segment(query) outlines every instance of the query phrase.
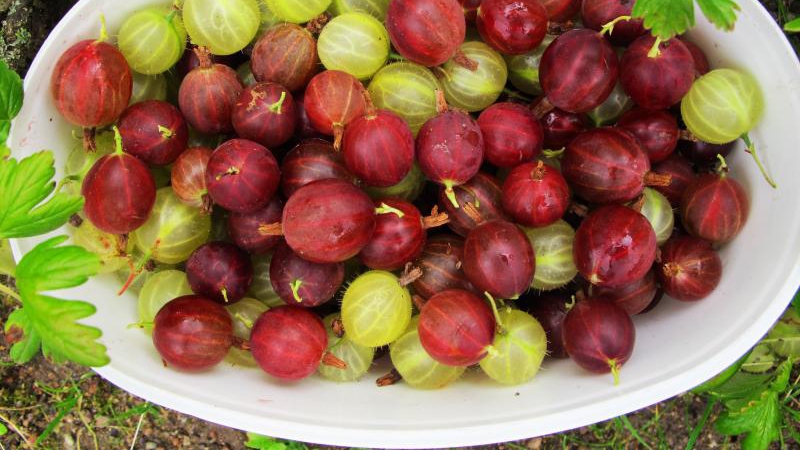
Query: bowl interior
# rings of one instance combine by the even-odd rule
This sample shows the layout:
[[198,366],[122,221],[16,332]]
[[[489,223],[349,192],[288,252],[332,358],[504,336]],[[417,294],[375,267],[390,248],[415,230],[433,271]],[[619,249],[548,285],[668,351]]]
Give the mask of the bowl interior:
[[[740,1],[742,11],[734,33],[719,32],[698,14],[698,24],[689,36],[706,51],[713,66],[743,68],[756,75],[764,92],[767,108],[761,124],[751,134],[767,167],[780,186],[771,190],[740,146],[729,159],[735,177],[745,185],[751,198],[751,214],[739,238],[723,249],[724,271],[722,282],[712,296],[694,305],[667,299],[652,313],[636,318],[637,340],[633,358],[623,367],[621,385],[614,387],[610,377],[586,374],[570,361],[548,361],[534,381],[519,387],[502,387],[475,373],[440,391],[416,391],[402,384],[378,389],[373,381],[388,369],[378,365],[358,383],[337,384],[314,377],[299,383],[281,383],[254,369],[237,368],[224,364],[202,375],[188,375],[165,369],[146,334],[126,326],[137,321],[135,295],[116,296],[119,283],[113,276],[101,276],[65,294],[93,302],[99,313],[85,321],[104,330],[103,343],[108,346],[111,364],[96,371],[122,388],[158,404],[225,425],[269,435],[335,445],[409,448],[484,444],[545,434],[577,427],[639,409],[689,389],[717,373],[738,358],[764,334],[781,313],[800,281],[800,208],[798,203],[800,155],[795,148],[800,139],[800,69],[795,55],[774,22],[755,0]],[[49,91],[50,74],[61,53],[78,40],[98,36],[100,13],[106,16],[112,35],[129,13],[151,4],[153,0],[83,0],[64,18],[41,49],[25,81],[25,106],[13,126],[10,143],[15,157],[20,158],[42,149],[54,150],[59,171],[75,142],[52,102]],[[44,238],[18,240],[12,244],[18,257]]]

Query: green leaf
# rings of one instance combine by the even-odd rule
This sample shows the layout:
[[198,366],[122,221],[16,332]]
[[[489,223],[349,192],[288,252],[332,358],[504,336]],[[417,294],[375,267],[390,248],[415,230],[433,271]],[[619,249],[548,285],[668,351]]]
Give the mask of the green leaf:
[[39,351],[41,347],[41,340],[39,334],[34,330],[32,325],[27,316],[25,309],[19,309],[14,311],[10,314],[5,326],[5,330],[6,336],[13,336],[21,334],[20,338],[12,347],[10,351],[10,356],[12,360],[19,364],[23,364],[29,362]]
[[717,27],[723,30],[728,31],[732,30],[737,19],[737,13],[740,9],[737,3],[732,0],[696,0],[707,19]]
[[7,240],[0,240],[0,275],[14,276],[16,264],[14,260],[10,245]]
[[0,423],[0,436],[3,436],[7,434],[8,433],[8,429],[5,424]]
[[0,120],[9,121],[15,118],[21,109],[23,101],[23,86],[22,81],[18,74],[11,70],[4,60],[0,60]]
[[55,172],[53,156],[51,152],[45,151],[30,156],[19,162],[12,158],[0,161],[0,239],[26,237],[43,234],[58,228],[68,221],[71,216],[83,207],[83,197],[59,193],[52,195],[56,187],[53,179]]
[[14,312],[6,325],[7,330],[15,326],[23,331],[23,338],[12,347],[12,357],[17,362],[26,362],[39,347],[43,354],[56,362],[72,361],[87,366],[102,366],[109,362],[105,347],[96,341],[102,334],[99,329],[76,322],[96,313],[96,308],[90,303],[74,300],[65,300],[42,294],[41,292],[75,287],[84,283],[99,271],[100,261],[96,255],[78,246],[58,246],[66,240],[67,236],[59,236],[39,244],[20,261],[16,273],[17,286],[22,302],[22,308]]
[[685,32],[694,25],[695,21],[693,0],[638,0],[635,4],[632,11],[632,16],[636,18],[640,18],[644,19],[644,24],[646,28],[650,29],[653,34],[663,40],[669,39],[677,35]]
[[738,372],[725,383],[709,391],[713,395],[723,400],[747,398],[766,390],[773,377],[773,373],[759,374],[750,374],[742,372]]
[[308,450],[308,446],[299,442],[283,440],[248,432],[247,434],[248,440],[244,445],[248,448],[260,450]]
[[733,400],[725,404],[727,408],[716,421],[715,426],[718,432],[727,435],[734,435],[747,434],[742,443],[742,450],[767,450],[771,443],[779,439],[782,422],[782,418],[778,393],[771,390],[767,390],[749,399]]
[[784,25],[784,30],[791,33],[796,33],[800,32],[800,17],[797,18],[789,22]]
[[699,394],[714,390],[724,384],[737,373],[752,351],[750,351],[734,363],[712,378],[700,385],[691,390],[692,393]]

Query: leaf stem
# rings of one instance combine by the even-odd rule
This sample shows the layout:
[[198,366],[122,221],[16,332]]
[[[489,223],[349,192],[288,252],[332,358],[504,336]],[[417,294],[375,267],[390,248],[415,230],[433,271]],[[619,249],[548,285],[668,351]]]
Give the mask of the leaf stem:
[[769,176],[759,157],[758,157],[754,143],[751,140],[748,133],[744,133],[741,138],[744,142],[746,146],[746,152],[750,154],[756,163],[762,175],[771,187],[777,189],[777,185],[773,179]]
[[12,298],[21,303],[22,301],[21,297],[13,290],[4,284],[0,282],[0,293]]
[[605,35],[607,32],[609,35],[613,34],[614,28],[617,23],[624,21],[629,21],[633,18],[628,15],[619,16],[619,17],[607,23],[601,28],[600,33],[601,35]]
[[650,58],[656,58],[660,56],[661,55],[660,46],[664,41],[663,41],[661,37],[656,36],[655,41],[652,47],[649,51],[647,55]]

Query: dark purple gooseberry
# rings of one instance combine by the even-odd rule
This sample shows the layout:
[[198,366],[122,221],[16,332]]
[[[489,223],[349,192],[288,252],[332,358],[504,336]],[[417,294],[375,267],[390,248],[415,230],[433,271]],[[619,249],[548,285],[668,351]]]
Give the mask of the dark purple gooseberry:
[[420,256],[414,263],[416,267],[420,269],[421,275],[412,284],[415,293],[427,299],[436,294],[448,289],[456,289],[476,291],[467,279],[462,269],[464,239],[450,235],[439,235],[431,238],[426,243]]
[[155,316],[152,337],[153,342],[165,365],[185,372],[198,372],[211,369],[225,358],[234,341],[232,318],[224,307],[202,296],[196,295],[187,295],[172,300],[163,306]]
[[305,87],[317,71],[319,64],[316,41],[309,31],[295,24],[287,23],[280,23],[268,29],[258,40],[252,49],[251,68],[256,81],[277,83],[292,91],[298,91]]
[[656,110],[649,110],[641,108],[635,108],[623,114],[617,123],[618,127],[633,134],[647,154],[652,165],[668,158],[675,150],[680,137],[680,132],[676,118],[666,111]]
[[286,154],[282,162],[281,170],[282,174],[281,181],[281,190],[285,197],[289,198],[300,188],[314,181],[325,179],[339,179],[355,184],[356,179],[345,167],[343,154],[335,151],[331,143],[320,139],[311,139],[302,142]]
[[559,171],[551,166],[546,165],[541,161],[522,164],[512,170],[503,185],[502,192],[503,206],[505,210],[516,222],[529,227],[541,227],[551,224],[564,216],[570,204],[570,191],[566,181]]
[[135,157],[122,152],[120,147],[117,152],[102,157],[96,161],[84,179],[81,192],[85,200],[83,210],[88,220],[97,228],[108,233],[121,235],[126,234],[140,227],[147,221],[156,199],[156,187],[151,172],[143,162]]
[[[181,58],[175,66],[179,79],[182,80],[189,73],[201,65],[201,61],[196,52],[197,46],[192,44],[190,44],[185,50]],[[240,54],[224,55],[209,55],[212,63],[225,65],[232,68],[238,67],[242,62],[242,57],[245,56],[241,52]]]
[[650,269],[656,257],[657,245],[655,232],[647,219],[640,213],[622,205],[608,205],[599,208],[588,215],[577,229],[573,249],[573,254],[577,268],[582,276],[594,285],[612,288],[619,288],[644,277]]
[[[631,16],[635,0],[583,0],[581,11],[581,15],[584,26],[598,31],[602,30],[603,26],[617,18],[623,16]],[[621,21],[614,26],[613,32],[608,35],[609,40],[616,45],[621,46],[628,45],[640,36],[644,35],[648,31],[644,28],[643,19],[633,19],[635,20]]]
[[254,275],[251,260],[247,253],[235,245],[219,241],[213,241],[202,245],[193,252],[186,264],[186,273],[189,285],[196,294],[204,296],[222,304],[230,304],[241,300],[249,290]]
[[679,152],[690,161],[702,167],[713,167],[719,162],[718,155],[726,158],[732,150],[736,141],[725,144],[713,144],[697,140],[682,140],[678,145]]
[[327,70],[313,77],[306,88],[304,99],[304,109],[313,127],[325,135],[334,137],[334,148],[339,150],[345,127],[352,121],[359,117],[363,116],[367,108],[365,93],[365,89],[359,80],[347,73],[335,70]]
[[502,191],[498,182],[494,177],[483,172],[479,173],[466,183],[459,186],[453,187],[458,208],[454,207],[447,195],[445,188],[440,188],[438,204],[449,217],[449,227],[462,237],[466,237],[472,229],[481,223],[497,219],[509,219],[503,210],[502,201]]
[[643,278],[618,288],[612,288],[600,286],[590,286],[590,296],[600,296],[606,298],[619,306],[631,315],[639,314],[643,312],[652,304],[659,292],[658,285],[656,279],[655,270],[651,268]]
[[411,61],[422,65],[431,67],[443,64],[453,56],[464,41],[466,33],[466,22],[464,12],[457,0],[393,0],[389,5],[386,16],[385,24],[392,44],[402,56]]
[[287,380],[299,380],[314,373],[327,354],[328,336],[322,321],[311,311],[295,306],[279,306],[264,313],[256,322],[251,332],[250,345],[253,356],[263,371],[272,376]]
[[547,11],[548,17],[551,22],[564,22],[574,17],[580,9],[581,5],[581,0],[540,0],[540,1]]
[[418,330],[421,345],[432,358],[441,363],[452,366],[468,366],[478,363],[486,354],[495,337],[496,322],[491,310],[485,301],[470,292],[456,289],[450,289],[438,293],[430,298],[421,309]]
[[470,232],[465,242],[463,270],[472,284],[480,291],[487,292],[496,298],[515,299],[529,289],[534,276],[535,266],[534,251],[524,232],[515,224],[502,220],[496,220],[480,224]]
[[233,139],[222,144],[213,152],[209,161],[206,173],[206,182],[211,199],[217,204],[230,211],[245,213],[255,211],[267,205],[277,190],[280,179],[280,173],[276,159],[268,149],[254,142],[243,139]]
[[532,304],[528,311],[532,316],[538,320],[546,332],[548,343],[548,356],[561,359],[568,357],[563,343],[562,334],[563,322],[570,308],[571,301],[568,295],[556,293],[548,293],[538,298],[534,299]]
[[[540,122],[543,128],[544,140],[544,148],[554,150],[558,150],[564,148],[576,137],[583,132],[591,128],[591,123],[587,115],[582,113],[572,113],[556,108],[555,108],[541,115]],[[531,106],[535,106],[542,100],[540,99]]]
[[313,126],[306,112],[304,103],[305,95],[302,90],[294,95],[295,108],[297,116],[297,124],[295,134],[298,139],[313,139],[317,138],[324,139],[325,135],[316,130]]
[[266,231],[270,225],[281,222],[282,217],[283,203],[278,196],[274,196],[266,206],[253,212],[245,213],[232,212],[228,215],[227,224],[228,235],[238,247],[252,254],[264,254],[270,251],[282,240],[280,236],[273,235]]
[[483,162],[484,144],[482,133],[476,121],[467,113],[456,110],[446,110],[442,91],[437,91],[440,105],[440,113],[426,122],[419,131],[416,142],[416,154],[421,171],[431,180],[445,187],[445,194],[455,208],[459,208],[453,188],[469,181],[478,173]]
[[731,241],[740,231],[746,221],[749,214],[749,202],[746,192],[740,183],[724,172],[720,174],[712,173],[700,175],[687,187],[681,200],[681,216],[683,225],[690,234],[709,241],[715,244],[722,244]]
[[375,200],[376,222],[375,230],[369,242],[359,253],[359,258],[363,264],[372,269],[393,271],[400,269],[419,256],[425,243],[426,231],[422,215],[414,205],[404,200],[390,198]]
[[607,373],[611,372],[614,376],[615,384],[619,384],[619,370],[629,359],[633,351],[635,340],[635,330],[633,322],[625,311],[611,301],[603,297],[590,297],[578,302],[568,313],[563,323],[563,340],[565,348],[570,357],[580,366],[586,370],[597,373]]
[[282,300],[288,304],[306,307],[316,307],[332,299],[343,283],[345,274],[344,263],[314,263],[303,259],[293,252],[287,244],[281,243],[275,251],[270,262],[270,281],[274,290]]
[[678,300],[685,301],[696,301],[707,297],[717,286],[721,280],[722,270],[722,261],[710,242],[691,236],[681,236],[672,238],[662,247],[660,260],[658,264],[658,278],[666,294]]
[[524,162],[530,161],[540,154],[544,140],[544,131],[539,121],[530,109],[522,105],[508,102],[494,104],[483,111],[477,121],[483,135],[485,147],[485,157],[488,162],[500,168],[510,168]]
[[231,117],[233,109],[241,93],[244,88],[235,70],[222,64],[212,64],[207,50],[200,48],[197,50],[202,64],[192,71],[183,79],[179,91],[179,107],[187,122],[195,129],[201,133],[209,135],[234,132]]
[[189,137],[187,124],[183,116],[177,108],[166,102],[155,100],[136,103],[125,110],[119,120],[118,125],[125,151],[152,165],[165,165],[172,164],[187,147]]
[[232,118],[233,126],[239,137],[253,141],[271,149],[276,148],[288,141],[294,134],[298,119],[294,101],[290,92],[285,88],[275,83],[263,82],[244,89],[233,109]]
[[387,110],[375,110],[369,100],[366,114],[353,120],[345,129],[342,146],[345,165],[349,171],[369,186],[384,187],[394,186],[404,179],[413,166],[415,153],[414,135],[405,121],[394,113]]
[[679,39],[674,39],[658,44],[659,55],[653,55],[652,49],[656,41],[655,37],[648,35],[639,38],[630,45],[623,55],[620,64],[620,81],[624,89],[635,103],[644,108],[651,109],[666,109],[678,103],[690,89],[695,78],[695,69],[694,60],[691,53]]
[[690,162],[679,154],[674,153],[665,160],[652,166],[652,172],[660,175],[669,176],[671,180],[669,186],[653,186],[653,188],[666,196],[673,208],[680,208],[682,196],[686,189],[696,177],[694,170]]
[[613,48],[601,34],[589,29],[573,29],[557,37],[547,48],[542,57],[540,65],[539,78],[544,94],[552,105],[568,112],[579,113],[590,111],[604,102],[613,90],[617,82],[619,69],[617,56]]
[[683,37],[678,37],[691,53],[693,58],[695,69],[695,76],[698,77],[704,75],[710,71],[710,65],[706,56],[702,49],[693,42]]
[[350,182],[336,179],[325,179],[312,182],[298,189],[289,199],[284,208],[282,225],[284,237],[291,248],[303,258],[313,262],[324,263],[342,262],[355,256],[367,245],[373,234],[375,227],[375,208],[369,196]]
[[548,26],[548,12],[539,0],[483,0],[478,10],[477,17],[477,28],[484,41],[496,50],[502,53],[512,55],[520,55],[531,51],[541,44],[547,32]]
[[632,134],[616,128],[598,128],[584,132],[568,145],[561,161],[562,173],[576,194],[591,203],[619,203],[631,201],[639,196],[646,186],[669,184],[669,178],[652,173],[650,162],[647,155]]

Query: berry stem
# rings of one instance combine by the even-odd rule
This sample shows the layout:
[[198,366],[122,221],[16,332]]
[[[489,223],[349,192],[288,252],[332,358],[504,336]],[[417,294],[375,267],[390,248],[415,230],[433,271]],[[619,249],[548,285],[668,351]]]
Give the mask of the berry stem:
[[120,155],[124,153],[123,148],[123,146],[121,134],[117,126],[113,126],[115,146],[115,153],[116,155]]
[[614,386],[618,386],[620,383],[620,367],[616,360],[614,359],[609,359],[608,362],[612,374],[614,379]]
[[438,205],[435,205],[432,210],[430,216],[424,217],[422,219],[422,225],[425,230],[445,225],[450,222],[449,217],[446,212],[439,212]]
[[500,317],[496,302],[493,296],[488,292],[484,292],[484,294],[487,298],[492,308],[492,311],[496,321],[496,325],[499,333],[504,333],[505,329],[502,321]]
[[575,305],[577,301],[575,295],[571,295],[573,296],[570,296],[570,301],[565,303],[565,307],[566,311],[570,311]]
[[717,158],[719,162],[717,169],[716,168],[717,172],[718,173],[722,176],[724,176],[729,170],[729,168],[725,159],[721,154],[717,154]]
[[224,287],[223,287],[220,292],[221,292],[225,304],[230,304],[230,302],[228,296],[227,289]]
[[212,67],[212,61],[210,52],[207,47],[202,46],[198,46],[193,50],[198,58],[201,68],[207,69]]
[[177,8],[173,5],[170,12],[167,15],[165,19],[169,23],[171,24],[178,12],[178,8]]
[[406,58],[399,54],[395,52],[390,52],[389,57],[389,59],[396,61],[404,61],[407,59]]
[[169,128],[162,126],[163,125],[158,125],[158,130],[161,135],[164,139],[169,139],[173,137],[174,136],[174,132]]
[[374,119],[376,116],[376,109],[372,100],[370,94],[368,90],[363,90],[363,97],[365,101],[366,106],[365,117],[369,119]]
[[562,149],[555,150],[547,149],[543,150],[542,154],[545,158],[552,159],[560,159],[563,155],[565,152],[565,148],[560,148]]
[[250,351],[251,348],[249,342],[246,340],[237,336],[233,336],[231,347],[234,348],[244,351]]
[[402,380],[402,376],[400,374],[397,370],[393,368],[390,372],[376,380],[376,385],[379,387],[384,387],[388,386],[393,385]]
[[454,208],[459,209],[460,207],[453,188],[453,183],[450,181],[444,181],[445,191],[445,195],[450,201]]
[[154,322],[152,321],[144,321],[140,322],[137,322],[129,324],[126,328],[126,329],[130,329],[137,328],[145,330],[152,330],[154,327]]
[[85,150],[92,153],[96,152],[97,148],[95,139],[96,135],[96,128],[93,127],[89,128],[83,128],[83,145]]
[[421,311],[427,302],[427,300],[420,296],[416,294],[412,296],[412,301],[417,310]]
[[338,338],[342,338],[345,334],[345,331],[343,323],[341,319],[342,318],[337,318],[332,321],[331,326],[333,334]]
[[120,296],[126,292],[127,290],[138,277],[144,269],[151,257],[154,251],[160,244],[160,240],[157,240],[154,246],[146,251],[142,256],[136,266],[133,265],[132,261],[129,261],[129,265],[131,269],[131,271],[127,280],[118,293],[118,296]]
[[557,36],[562,34],[575,28],[575,23],[571,20],[567,20],[563,22],[552,22],[548,23],[548,27],[547,34],[553,35]]
[[375,213],[380,215],[385,214],[395,214],[398,218],[402,218],[406,215],[402,211],[396,208],[390,206],[382,202],[379,207],[375,208]]
[[201,195],[201,213],[205,215],[211,215],[213,208],[213,202],[210,196],[207,191]]
[[750,154],[753,158],[757,165],[762,175],[771,187],[777,189],[777,185],[773,179],[769,176],[758,155],[754,144],[751,140],[748,133],[744,133],[741,138],[744,142],[746,146],[746,152]]
[[531,109],[533,113],[538,119],[542,119],[546,114],[555,109],[555,106],[551,103],[547,97],[543,97],[539,103]]
[[108,41],[109,37],[109,35],[107,29],[106,19],[104,14],[100,14],[101,29],[99,38],[95,41],[97,43],[104,42]]
[[476,72],[479,67],[479,63],[468,57],[463,51],[458,49],[453,57],[453,61],[458,65],[464,68],[473,72]]
[[654,44],[650,50],[649,49],[648,56],[650,58],[656,58],[660,56],[661,54],[660,45],[664,42],[660,37],[656,37],[655,40]]
[[258,229],[258,233],[264,236],[283,236],[282,228],[282,224],[279,222],[275,222],[275,223],[259,225]]
[[647,172],[644,177],[644,184],[647,186],[670,186],[673,177],[669,174],[662,174],[654,172]]
[[448,111],[449,107],[448,107],[444,91],[440,89],[435,91],[436,101],[437,113],[441,114]]
[[679,139],[681,140],[694,142],[698,142],[700,141],[691,131],[687,130],[680,130],[679,135]]
[[254,322],[250,320],[245,317],[240,313],[235,313],[233,317],[243,324],[246,328],[251,329],[253,328],[254,324]]
[[296,279],[290,283],[290,287],[294,300],[299,303],[302,303],[302,298],[299,293],[299,290],[303,283],[301,279]]
[[318,16],[307,23],[306,30],[310,33],[315,35],[319,34],[330,19],[330,17],[327,13],[323,13]]
[[333,126],[334,143],[333,147],[336,152],[339,152],[341,147],[343,137],[344,129],[343,124],[339,123],[334,123]]
[[541,181],[543,178],[545,174],[546,170],[544,167],[544,162],[540,160],[539,160],[537,165],[531,172],[531,179],[534,181]]
[[342,360],[331,353],[327,352],[323,355],[321,362],[324,365],[344,370],[347,369],[347,364]]
[[601,28],[600,33],[602,35],[609,34],[609,35],[613,34],[614,28],[619,22],[626,21],[630,21],[633,17],[625,15],[624,16],[620,16],[613,20],[607,23]]
[[474,221],[477,226],[485,221],[483,217],[478,210],[476,205],[471,202],[467,202],[464,207],[464,212],[470,219]]
[[282,114],[281,110],[284,102],[286,98],[286,91],[282,91],[279,100],[268,107],[271,112],[278,114]]
[[415,281],[420,278],[423,274],[422,268],[412,266],[411,263],[408,263],[402,275],[399,279],[399,284],[403,287],[407,286]]

